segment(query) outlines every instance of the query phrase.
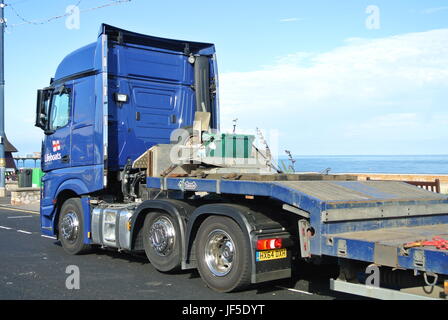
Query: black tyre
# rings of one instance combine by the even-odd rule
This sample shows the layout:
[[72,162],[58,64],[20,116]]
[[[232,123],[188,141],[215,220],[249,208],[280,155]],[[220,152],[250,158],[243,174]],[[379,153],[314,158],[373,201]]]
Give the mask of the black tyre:
[[244,233],[236,222],[231,218],[219,216],[211,216],[204,221],[199,228],[196,240],[196,254],[198,266],[198,270],[204,282],[212,289],[219,292],[228,292],[240,290],[250,284],[251,266],[251,252],[249,242]]
[[58,237],[64,250],[68,253],[74,255],[86,253],[91,249],[90,245],[84,243],[84,220],[81,200],[78,198],[70,198],[63,203],[59,217],[58,226]]
[[171,272],[179,270],[181,265],[181,242],[180,229],[177,220],[172,217],[168,214],[164,212],[151,212],[146,215],[143,230],[143,241],[145,252],[151,264],[158,270],[164,272]]

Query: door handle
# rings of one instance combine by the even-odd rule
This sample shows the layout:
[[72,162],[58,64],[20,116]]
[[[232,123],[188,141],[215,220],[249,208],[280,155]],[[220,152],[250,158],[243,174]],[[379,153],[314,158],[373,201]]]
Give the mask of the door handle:
[[61,158],[61,162],[66,163],[67,163],[71,160],[70,159],[69,155],[66,155]]

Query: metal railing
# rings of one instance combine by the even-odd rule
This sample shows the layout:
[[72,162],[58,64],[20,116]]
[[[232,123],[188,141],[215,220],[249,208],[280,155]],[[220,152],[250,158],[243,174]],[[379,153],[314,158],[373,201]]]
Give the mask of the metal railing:
[[433,181],[413,181],[393,180],[373,180],[369,177],[367,177],[366,180],[371,181],[398,181],[407,183],[436,193],[441,193],[441,188],[440,179],[436,179]]

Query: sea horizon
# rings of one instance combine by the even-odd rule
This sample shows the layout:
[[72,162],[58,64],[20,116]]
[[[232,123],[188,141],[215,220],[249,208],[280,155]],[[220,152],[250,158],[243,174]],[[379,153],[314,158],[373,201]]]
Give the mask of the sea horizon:
[[[448,154],[426,155],[418,155],[308,155],[292,156],[295,161],[295,172],[325,172],[329,169],[328,173],[373,173],[396,174],[427,174],[431,175],[448,174]],[[287,166],[292,165],[287,156],[283,156],[278,159],[280,167],[282,162]]]

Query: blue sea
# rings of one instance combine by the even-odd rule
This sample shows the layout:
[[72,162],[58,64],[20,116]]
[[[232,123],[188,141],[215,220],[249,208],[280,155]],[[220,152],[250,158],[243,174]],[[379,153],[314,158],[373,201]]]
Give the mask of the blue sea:
[[[404,156],[388,155],[366,155],[320,156],[295,156],[295,172],[321,172],[330,168],[329,173],[393,173],[432,174],[448,174],[448,155],[408,155]],[[26,160],[24,166],[21,160],[17,168],[25,167],[28,168],[34,168],[34,161]],[[280,162],[282,159],[287,167],[290,163],[286,157],[281,157]],[[35,164],[40,168],[40,160]]]
[[[329,168],[329,173],[392,173],[403,174],[407,173],[414,174],[448,174],[448,155],[405,155],[401,156],[391,155],[346,155],[342,156],[295,156],[295,172],[323,172]],[[279,161],[283,160],[286,166],[291,164],[286,157],[281,157]]]

